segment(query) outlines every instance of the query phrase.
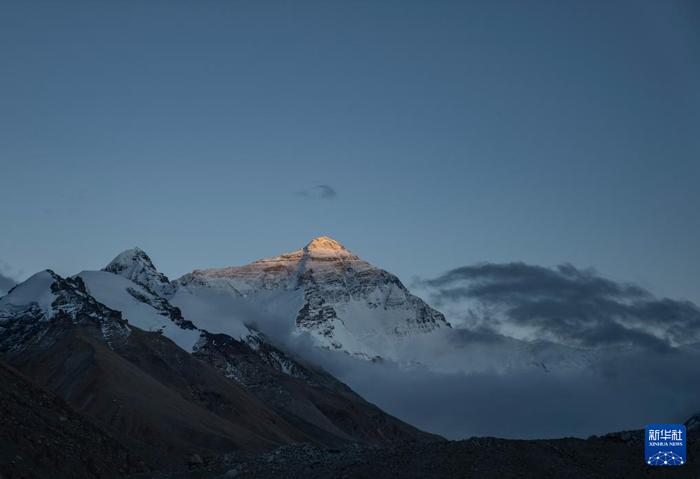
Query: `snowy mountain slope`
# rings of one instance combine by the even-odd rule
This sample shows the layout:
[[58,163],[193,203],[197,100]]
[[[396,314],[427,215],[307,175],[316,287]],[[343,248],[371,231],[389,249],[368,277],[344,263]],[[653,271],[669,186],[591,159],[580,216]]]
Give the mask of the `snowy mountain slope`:
[[101,303],[122,313],[122,318],[126,320],[132,325],[146,331],[158,331],[186,351],[192,352],[201,335],[200,331],[184,320],[177,309],[170,306],[168,302],[130,280],[118,275],[103,271],[84,271],[77,276],[83,280],[88,293]]
[[[240,321],[230,321],[230,316],[223,316],[221,310],[226,311],[227,304],[220,305],[216,297],[192,298],[193,304],[189,305],[188,312],[194,313],[184,318],[180,308],[173,306],[167,299],[154,293],[148,287],[149,279],[160,275],[150,261],[142,261],[146,254],[139,250],[141,254],[131,257],[137,264],[119,263],[125,267],[120,273],[110,273],[106,268],[101,271],[84,271],[77,275],[84,283],[87,291],[100,302],[119,312],[128,323],[145,331],[157,332],[171,340],[187,352],[194,352],[204,345],[211,336],[205,327],[214,326],[213,331],[220,331],[226,329],[235,340],[242,341],[255,350],[260,350],[260,344],[266,342],[265,337],[258,331]],[[292,370],[292,360],[280,351],[264,358],[270,365],[283,372]],[[161,290],[172,290],[170,283],[158,283]],[[223,321],[227,319],[228,328],[222,328],[216,320]],[[129,251],[119,254],[118,259],[128,258]],[[132,277],[145,284],[136,283],[127,277]],[[243,316],[249,319],[253,317],[245,313]],[[144,272],[138,268],[149,268]]]
[[[166,292],[174,293],[175,287],[156,268],[146,253],[137,247],[121,253],[101,271],[83,271],[78,276],[86,282],[91,294],[110,307],[121,312],[130,323],[147,331],[158,331],[189,352],[194,352],[212,336],[208,332],[224,333],[256,350],[260,350],[260,344],[267,341],[260,332],[250,325],[257,318],[267,317],[270,308],[262,310],[235,304],[235,295],[223,294],[215,290],[208,290],[197,296],[178,291],[177,296],[186,313],[186,320],[181,310],[165,297]],[[264,359],[280,371],[288,371],[290,360],[281,351]],[[162,296],[153,291],[159,290]]]
[[0,299],[0,314],[11,311],[33,306],[40,309],[47,315],[48,320],[54,312],[51,306],[57,296],[51,287],[56,280],[57,276],[51,270],[44,270],[33,275],[21,284],[15,287],[12,293]]
[[7,295],[0,299],[0,351],[20,351],[32,346],[32,341],[44,341],[44,337],[38,333],[54,323],[65,323],[75,325],[91,323],[99,325],[102,337],[111,346],[114,341],[120,341],[129,336],[132,331],[122,319],[120,313],[104,306],[89,295],[82,280],[78,278],[63,278],[48,269],[37,273],[16,287]]
[[363,358],[394,357],[395,346],[407,337],[429,333],[450,326],[443,315],[409,292],[397,277],[366,262],[329,237],[317,237],[303,248],[294,252],[260,260],[245,266],[193,271],[175,282],[176,290],[170,299],[188,315],[197,315],[196,308],[190,307],[194,303],[219,303],[217,318],[217,330],[224,332],[232,318],[240,320],[253,315],[271,316],[284,328],[310,334],[321,347],[343,351]]

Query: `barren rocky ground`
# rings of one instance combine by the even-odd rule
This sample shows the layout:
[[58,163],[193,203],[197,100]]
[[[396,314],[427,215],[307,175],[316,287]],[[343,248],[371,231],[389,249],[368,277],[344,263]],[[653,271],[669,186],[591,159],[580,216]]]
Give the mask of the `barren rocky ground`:
[[[694,461],[700,454],[700,441],[691,435],[688,451],[689,463],[681,467],[648,467],[643,462],[642,431],[632,431],[584,440],[571,438],[551,440],[510,440],[491,438],[476,438],[460,441],[425,443],[406,443],[389,446],[353,446],[337,449],[324,449],[304,445],[283,447],[259,456],[229,455],[150,476],[160,479],[204,478],[219,479],[279,478],[300,479],[343,478],[353,479],[396,478],[420,479],[431,478],[614,478],[663,477],[700,478],[700,464]],[[140,479],[146,475],[131,476]]]

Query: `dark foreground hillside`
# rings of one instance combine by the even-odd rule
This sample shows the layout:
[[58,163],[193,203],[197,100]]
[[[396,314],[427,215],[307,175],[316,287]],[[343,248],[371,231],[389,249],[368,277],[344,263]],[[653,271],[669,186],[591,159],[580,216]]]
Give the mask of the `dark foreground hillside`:
[[92,478],[122,477],[131,479],[300,478],[470,478],[579,478],[700,477],[700,438],[695,428],[689,432],[688,465],[674,468],[653,468],[643,465],[642,431],[613,434],[588,440],[566,439],[532,441],[477,438],[462,441],[414,442],[380,446],[354,445],[330,449],[306,445],[284,446],[265,453],[241,452],[222,455],[194,456],[187,466],[179,461],[157,467],[158,472],[147,466],[117,439],[83,415],[74,411],[60,398],[32,384],[18,372],[0,364],[0,479],[77,477]]
[[[320,449],[308,446],[286,446],[269,453],[253,457],[229,456],[210,463],[148,477],[176,479],[185,478],[283,478],[294,479],[346,478],[350,479],[401,478],[417,479],[434,478],[477,478],[481,479],[524,478],[644,478],[648,477],[671,478],[700,478],[700,463],[694,461],[700,457],[700,438],[691,436],[688,453],[689,462],[686,466],[670,468],[644,466],[643,459],[642,431],[636,431],[585,440],[577,439],[537,440],[533,441],[478,438],[461,441],[406,444],[380,447],[368,446],[353,446],[341,449]],[[139,479],[147,476],[137,475]]]
[[36,386],[15,370],[0,362],[0,479],[28,478],[60,478],[67,477],[86,478],[109,477],[145,469],[145,465],[116,439],[93,423],[90,418],[75,412],[61,398]]

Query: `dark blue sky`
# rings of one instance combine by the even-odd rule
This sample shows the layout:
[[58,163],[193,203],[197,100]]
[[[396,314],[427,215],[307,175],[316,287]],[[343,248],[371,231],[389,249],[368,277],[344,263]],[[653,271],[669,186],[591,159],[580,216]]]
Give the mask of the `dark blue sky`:
[[688,1],[408,2],[293,2],[3,2],[0,6],[0,258],[17,277],[48,266],[64,274],[101,266],[122,249],[139,244],[169,276],[176,276],[197,267],[238,264],[299,247],[318,234],[331,235],[365,258],[408,279],[479,261],[521,260],[548,266],[567,261],[582,267],[592,266],[615,278],[640,282],[658,293],[700,301],[700,219],[700,3]]

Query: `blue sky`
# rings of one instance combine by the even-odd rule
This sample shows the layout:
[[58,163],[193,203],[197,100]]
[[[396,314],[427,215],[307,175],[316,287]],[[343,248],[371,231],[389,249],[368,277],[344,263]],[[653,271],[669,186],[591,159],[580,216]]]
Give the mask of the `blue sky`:
[[700,188],[700,7],[695,1],[371,2],[3,2],[0,8],[0,257],[6,273],[20,278],[48,266],[65,275],[104,265],[121,250],[139,244],[166,274],[176,277],[194,268],[238,264],[300,247],[316,235],[329,234],[360,255],[408,280],[479,261],[522,261],[549,266],[565,262],[596,269],[616,279],[636,281],[660,294],[699,301]]

